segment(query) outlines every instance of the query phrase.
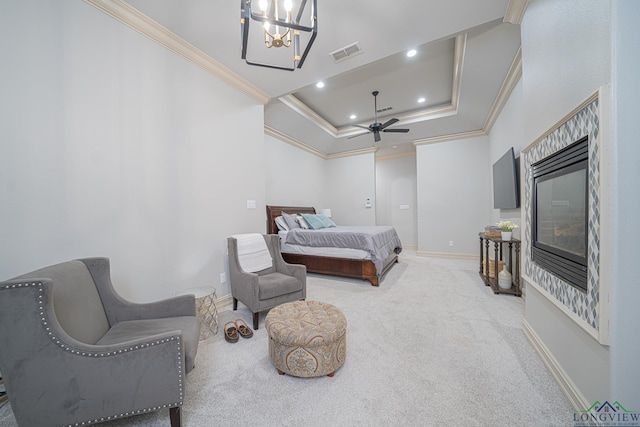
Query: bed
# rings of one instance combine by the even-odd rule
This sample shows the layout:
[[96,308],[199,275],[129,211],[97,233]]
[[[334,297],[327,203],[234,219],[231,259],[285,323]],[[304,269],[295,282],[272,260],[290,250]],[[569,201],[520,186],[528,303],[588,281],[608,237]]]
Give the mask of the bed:
[[[380,229],[385,228],[392,228],[396,241],[386,243],[394,247],[385,259],[378,259],[362,250],[339,248],[304,248],[300,246],[296,248],[285,244],[286,233],[279,232],[276,222],[277,217],[282,216],[283,212],[290,214],[316,214],[315,208],[311,207],[279,206],[267,206],[267,234],[280,234],[282,243],[282,255],[286,262],[298,264],[304,264],[309,272],[368,280],[374,286],[378,286],[384,274],[398,262],[398,255],[402,249],[401,243],[392,227],[375,227]],[[336,229],[326,229],[335,232],[343,227],[336,227]],[[302,248],[302,253],[297,251]],[[388,251],[382,251],[383,255]],[[373,255],[380,255],[380,252]]]

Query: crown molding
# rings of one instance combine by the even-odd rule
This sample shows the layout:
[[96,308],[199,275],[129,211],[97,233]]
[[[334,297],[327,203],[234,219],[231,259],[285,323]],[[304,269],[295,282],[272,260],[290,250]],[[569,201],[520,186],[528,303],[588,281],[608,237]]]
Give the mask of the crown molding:
[[309,153],[317,156],[325,160],[327,160],[365,154],[374,153],[379,149],[375,147],[357,150],[353,150],[329,155],[305,144],[300,141],[285,134],[271,127],[264,125],[264,133],[277,139]]
[[333,137],[337,137],[338,133],[338,129],[333,126],[325,119],[316,112],[293,95],[285,95],[287,96],[280,97],[279,100],[293,110],[309,120]]
[[377,147],[372,147],[370,148],[362,149],[358,150],[354,150],[346,152],[337,153],[328,155],[327,158],[328,160],[334,159],[353,156],[365,154],[375,153],[378,149]]
[[83,0],[91,5],[175,53],[223,81],[261,104],[266,104],[270,98],[268,94],[223,65],[158,23],[125,2],[121,0]]
[[380,156],[376,156],[376,161],[381,161],[390,160],[407,157],[415,157],[416,155],[415,151],[410,151],[412,152],[407,152],[395,154],[386,155]]
[[529,0],[509,0],[505,13],[503,20],[503,22],[507,23],[516,24],[521,24],[524,14],[528,5]]
[[264,131],[265,135],[268,135],[280,140],[281,141],[289,144],[295,147],[322,158],[326,160],[328,158],[327,154],[305,144],[300,141],[273,128],[266,125],[264,125]]
[[412,142],[414,146],[432,144],[464,139],[485,136],[489,134],[483,130],[474,130],[476,131],[463,132],[461,133],[445,135],[415,140]]
[[495,100],[491,108],[484,125],[483,130],[488,134],[501,112],[522,75],[522,48],[520,47],[517,52],[512,63],[505,79]]

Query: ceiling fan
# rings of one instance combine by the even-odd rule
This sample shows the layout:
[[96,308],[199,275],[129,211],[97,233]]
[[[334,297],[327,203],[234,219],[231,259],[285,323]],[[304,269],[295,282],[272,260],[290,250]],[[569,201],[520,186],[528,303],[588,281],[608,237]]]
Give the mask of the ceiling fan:
[[377,95],[380,93],[377,91],[373,91],[372,94],[374,97],[374,122],[367,127],[359,125],[353,125],[353,126],[365,129],[368,131],[359,134],[348,137],[347,139],[358,137],[369,133],[373,133],[374,137],[374,142],[379,142],[381,139],[380,135],[380,131],[385,132],[405,133],[409,132],[409,129],[403,128],[399,128],[387,129],[387,127],[399,121],[399,119],[395,118],[390,119],[384,123],[379,123],[377,117]]

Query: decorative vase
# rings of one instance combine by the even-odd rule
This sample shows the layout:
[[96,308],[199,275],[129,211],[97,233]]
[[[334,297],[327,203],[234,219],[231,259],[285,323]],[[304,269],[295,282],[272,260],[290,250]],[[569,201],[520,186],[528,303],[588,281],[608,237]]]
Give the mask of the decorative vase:
[[512,286],[512,276],[510,272],[506,269],[506,265],[505,265],[498,275],[498,284],[501,289],[510,289]]
[[511,240],[512,236],[512,231],[501,231],[501,239],[507,241]]

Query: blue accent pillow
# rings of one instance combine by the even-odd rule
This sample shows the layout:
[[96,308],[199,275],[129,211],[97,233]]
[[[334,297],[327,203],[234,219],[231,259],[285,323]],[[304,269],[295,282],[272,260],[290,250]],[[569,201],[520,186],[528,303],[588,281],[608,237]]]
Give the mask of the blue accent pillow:
[[336,227],[336,224],[328,217],[323,214],[317,214],[316,216],[318,217],[323,224],[324,226],[324,228]]
[[301,214],[303,218],[306,222],[310,228],[315,230],[325,228],[336,227],[336,224],[329,218],[322,214]]
[[317,215],[313,214],[302,214],[302,216],[309,226],[309,228],[316,230],[318,229],[325,228],[322,221],[319,219]]

